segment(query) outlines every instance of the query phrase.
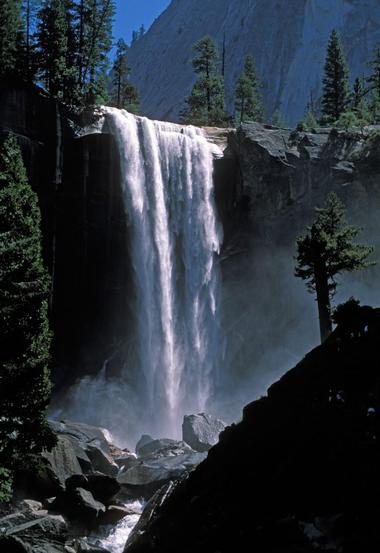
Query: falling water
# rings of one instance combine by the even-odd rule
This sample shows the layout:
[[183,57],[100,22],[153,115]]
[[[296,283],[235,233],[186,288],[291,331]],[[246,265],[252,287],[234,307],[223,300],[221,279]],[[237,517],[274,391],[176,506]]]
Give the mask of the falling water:
[[154,121],[111,108],[105,108],[106,129],[114,134],[119,148],[124,202],[128,223],[129,250],[133,267],[133,288],[129,294],[134,315],[134,331],[129,320],[126,336],[128,355],[118,377],[108,375],[108,360],[97,377],[88,376],[75,383],[51,414],[53,418],[77,420],[108,428],[112,434],[114,443],[132,446],[143,432],[159,437],[179,437],[183,414],[204,411],[212,394],[219,367],[220,349],[218,314],[219,294],[219,273],[217,261],[221,238],[213,198],[213,155],[216,149],[208,141],[201,129]]
[[183,413],[203,411],[210,395],[219,357],[218,328],[218,272],[215,258],[220,246],[220,235],[215,213],[213,197],[213,159],[211,147],[201,129],[154,121],[137,117],[120,110],[107,109],[106,117],[119,146],[125,207],[128,216],[136,300],[137,354],[139,374],[143,375],[140,386],[141,400],[148,419],[156,421],[161,434],[173,434],[173,429],[180,425]]

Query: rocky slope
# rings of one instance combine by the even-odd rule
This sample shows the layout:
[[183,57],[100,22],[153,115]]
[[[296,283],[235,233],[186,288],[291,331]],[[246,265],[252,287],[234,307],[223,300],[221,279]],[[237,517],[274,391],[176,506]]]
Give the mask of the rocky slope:
[[213,36],[221,46],[225,35],[226,43],[226,88],[228,108],[232,110],[234,85],[242,66],[242,61],[247,54],[253,54],[256,58],[259,72],[262,78],[267,115],[271,115],[278,106],[292,124],[301,119],[312,92],[315,99],[320,98],[322,73],[327,41],[332,29],[336,26],[342,34],[353,77],[360,76],[368,72],[367,61],[371,58],[374,45],[380,40],[380,8],[377,0],[290,0],[286,2],[270,0],[173,0],[168,8],[155,22],[143,38],[132,46],[129,59],[132,69],[132,79],[140,90],[143,112],[150,117],[175,121],[195,78],[190,63],[193,43],[206,34]]
[[380,491],[379,465],[380,453],[380,369],[378,353],[378,341],[380,337],[380,312],[364,306],[346,314],[340,326],[324,345],[317,348],[268,390],[268,394],[245,408],[242,422],[226,429],[221,435],[219,444],[210,450],[208,457],[186,481],[177,486],[163,505],[150,513],[150,522],[131,538],[125,553],[174,553],[252,551],[271,553],[334,553],[375,552],[380,546],[378,495]]

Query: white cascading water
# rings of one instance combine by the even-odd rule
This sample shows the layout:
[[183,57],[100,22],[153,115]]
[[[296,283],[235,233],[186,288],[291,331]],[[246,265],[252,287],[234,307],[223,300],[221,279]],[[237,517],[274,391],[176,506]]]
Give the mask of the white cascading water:
[[131,251],[134,274],[138,371],[142,376],[139,401],[143,404],[147,423],[156,428],[146,429],[162,435],[176,435],[184,413],[199,412],[205,408],[218,367],[219,351],[217,306],[219,290],[219,277],[215,259],[220,247],[220,234],[215,212],[213,196],[213,157],[212,148],[201,129],[160,122],[134,116],[124,111],[110,108],[105,112],[109,127],[116,138],[120,151],[123,191],[131,238]]
[[129,355],[118,377],[108,375],[108,360],[97,377],[87,376],[75,383],[51,414],[53,418],[77,420],[104,427],[111,431],[114,442],[121,446],[132,446],[142,433],[149,433],[156,437],[179,438],[183,415],[204,411],[217,379],[221,350],[218,315],[219,291],[219,271],[217,261],[221,238],[213,197],[213,156],[222,153],[216,146],[209,144],[202,129],[154,121],[112,108],[104,108],[106,127],[116,138],[120,155],[123,196],[128,222],[128,240],[133,269],[133,288],[129,295],[133,298],[134,332],[128,320],[126,333]]

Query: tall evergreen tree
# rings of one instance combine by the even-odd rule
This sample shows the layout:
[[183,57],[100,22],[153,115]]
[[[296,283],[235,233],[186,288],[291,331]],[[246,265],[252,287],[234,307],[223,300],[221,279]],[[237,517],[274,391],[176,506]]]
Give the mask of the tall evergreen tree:
[[14,470],[32,463],[41,450],[53,446],[55,440],[47,424],[45,413],[51,390],[49,375],[49,351],[51,338],[47,314],[48,308],[49,278],[43,264],[41,250],[40,214],[37,197],[29,185],[20,150],[15,138],[10,135],[5,141],[0,152],[0,423],[0,479],[10,475]]
[[130,69],[127,62],[128,47],[123,39],[119,39],[117,43],[117,47],[115,59],[112,72],[113,73],[112,90],[112,104],[119,108],[126,109],[132,113],[137,113],[139,108],[139,101],[137,89],[132,84],[129,80]]
[[354,240],[361,230],[346,223],[344,206],[335,193],[330,193],[324,207],[316,209],[316,218],[312,225],[307,228],[307,233],[297,238],[297,264],[295,272],[296,276],[306,281],[308,289],[311,293],[316,293],[318,305],[321,339],[323,343],[332,331],[331,314],[331,300],[337,288],[336,276],[343,272],[350,272],[364,268],[370,265],[367,261],[368,256],[373,252],[373,248],[365,245],[357,245]]
[[19,51],[22,29],[21,0],[0,0],[0,58],[1,62],[0,67],[0,77],[15,74],[18,68],[18,61]]
[[349,72],[340,36],[334,28],[331,35],[328,46],[326,60],[324,68],[322,107],[322,119],[324,123],[331,124],[338,120],[348,107],[350,99],[349,78]]
[[374,59],[370,63],[370,67],[372,68],[372,72],[367,79],[367,81],[375,97],[380,100],[380,42],[376,47],[374,54]]
[[186,123],[193,123],[201,125],[212,125],[223,124],[225,120],[224,91],[224,80],[220,72],[220,61],[217,47],[213,39],[206,35],[193,46],[196,54],[192,61],[193,68],[198,77],[190,95],[186,100],[186,106],[181,115],[182,121]]
[[38,63],[40,76],[44,83],[49,93],[54,97],[64,99],[64,93],[69,70],[68,63],[68,46],[69,24],[67,6],[65,0],[45,0],[39,14],[38,38],[39,52],[39,61]]
[[106,74],[108,67],[108,54],[112,47],[112,28],[115,9],[115,4],[113,0],[81,0],[79,7],[79,29],[81,38],[80,41],[80,53],[79,57],[80,63],[78,70],[80,77],[80,87],[83,95],[92,103],[99,101],[104,101],[106,96]]
[[36,76],[37,66],[37,49],[36,38],[37,16],[39,9],[41,3],[37,0],[22,0],[22,12],[23,26],[22,43],[20,47],[21,65],[21,72],[24,79],[28,82],[32,82]]
[[259,121],[259,122],[263,120],[263,111],[262,102],[259,90],[260,85],[253,56],[247,56],[245,63],[244,70],[237,81],[235,93],[235,112],[239,123],[249,120]]

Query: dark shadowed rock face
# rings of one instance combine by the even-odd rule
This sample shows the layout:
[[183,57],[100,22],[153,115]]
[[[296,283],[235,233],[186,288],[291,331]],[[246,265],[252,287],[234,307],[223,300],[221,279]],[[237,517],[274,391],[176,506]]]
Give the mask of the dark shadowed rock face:
[[315,349],[298,365],[268,390],[268,395],[245,407],[242,422],[225,429],[218,444],[209,451],[208,458],[171,495],[150,517],[151,522],[126,550],[130,553],[178,553],[180,543],[181,553],[247,551],[293,553],[376,551],[380,544],[378,521],[380,509],[376,499],[380,491],[379,461],[380,457],[380,366],[378,352],[378,342],[380,338],[380,311],[366,310],[368,332],[362,323],[359,329],[340,327],[324,345]]
[[35,87],[28,88],[17,83],[0,84],[0,136],[11,130],[16,134],[21,145],[31,184],[38,194],[42,215],[45,260],[53,280],[51,304],[52,310],[51,318],[54,332],[55,381],[60,384],[81,374],[99,371],[105,360],[109,358],[108,369],[112,372],[121,366],[122,348],[130,317],[128,310],[129,269],[126,222],[121,190],[118,152],[112,136],[105,134],[76,136],[73,124],[62,106],[50,99]]

